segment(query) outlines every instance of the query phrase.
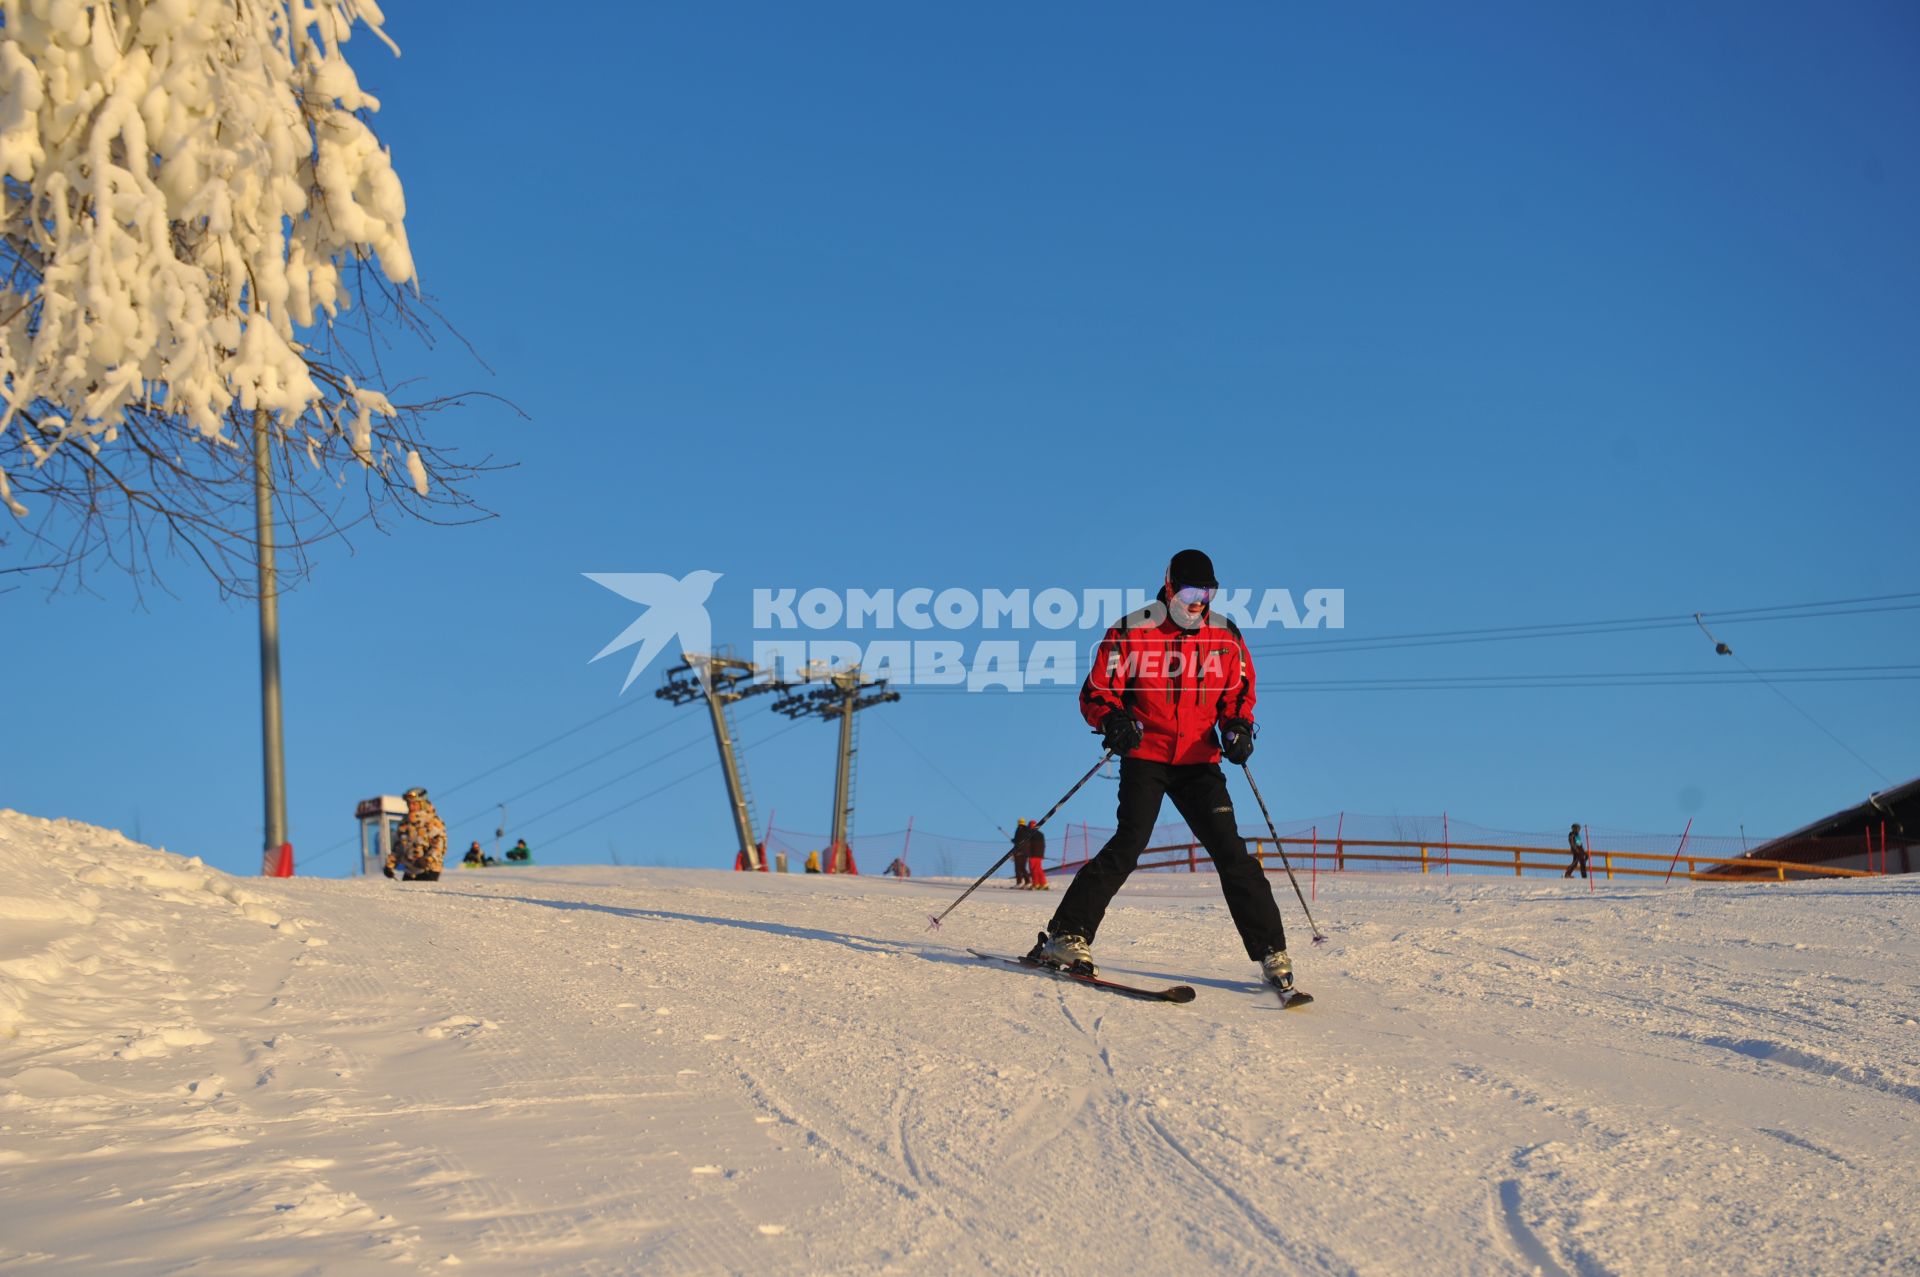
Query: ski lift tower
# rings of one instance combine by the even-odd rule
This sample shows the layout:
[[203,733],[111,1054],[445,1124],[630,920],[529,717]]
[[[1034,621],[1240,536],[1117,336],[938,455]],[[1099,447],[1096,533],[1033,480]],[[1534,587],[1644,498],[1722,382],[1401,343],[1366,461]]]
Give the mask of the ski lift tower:
[[734,702],[777,687],[774,683],[759,680],[757,667],[724,650],[711,654],[683,653],[683,663],[666,670],[656,696],[677,705],[704,698],[709,709],[728,792],[730,810],[739,845],[735,869],[765,871],[768,866],[754,836],[756,822],[745,773],[737,758],[735,730],[730,709]]
[[871,706],[901,699],[898,692],[886,690],[886,680],[863,681],[858,665],[823,668],[814,664],[802,674],[802,683],[783,685],[783,696],[772,705],[774,710],[796,720],[807,715],[840,722],[831,841],[823,867],[826,872],[858,872],[850,849],[856,752],[856,713]]

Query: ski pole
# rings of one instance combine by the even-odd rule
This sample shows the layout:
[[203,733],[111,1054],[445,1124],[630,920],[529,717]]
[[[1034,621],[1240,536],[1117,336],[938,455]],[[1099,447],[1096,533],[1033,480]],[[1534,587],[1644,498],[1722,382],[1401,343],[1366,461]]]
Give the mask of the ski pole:
[[[997,861],[939,915],[930,915],[931,928],[938,928],[945,917],[989,878],[1012,857],[1019,845],[1017,840],[1002,857]],[[1039,820],[1027,827],[1031,829],[1039,829],[1053,815],[1099,771],[1112,756],[1112,751],[1105,751],[1101,757]]]
[[1246,763],[1240,765],[1265,819],[1288,876],[1299,899],[1312,932],[1312,943],[1323,944],[1328,939],[1319,929],[1314,921],[1287,857],[1284,848],[1265,803]]

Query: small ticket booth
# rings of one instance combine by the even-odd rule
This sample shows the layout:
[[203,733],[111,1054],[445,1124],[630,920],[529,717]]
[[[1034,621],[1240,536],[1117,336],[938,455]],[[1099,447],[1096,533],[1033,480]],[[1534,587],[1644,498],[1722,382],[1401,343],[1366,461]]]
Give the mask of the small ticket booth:
[[380,874],[395,846],[398,828],[408,812],[405,800],[401,796],[381,795],[358,802],[356,816],[359,822],[361,855],[360,874]]

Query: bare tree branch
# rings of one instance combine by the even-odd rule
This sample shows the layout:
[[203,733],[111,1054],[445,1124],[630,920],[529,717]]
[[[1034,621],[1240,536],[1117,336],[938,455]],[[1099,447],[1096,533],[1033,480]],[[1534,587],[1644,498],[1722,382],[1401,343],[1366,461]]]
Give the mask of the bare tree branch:
[[[473,399],[506,400],[471,392],[400,402],[383,365],[399,340],[430,353],[443,333],[467,345],[416,288],[399,181],[372,130],[373,102],[341,55],[342,32],[359,24],[385,41],[377,6],[355,0],[300,7],[277,0],[191,0],[163,9],[103,0],[94,15],[114,36],[108,53],[57,25],[0,26],[20,109],[0,120],[0,170],[0,494],[28,513],[0,504],[0,577],[86,590],[89,573],[105,569],[154,585],[175,559],[198,566],[228,595],[252,596],[258,552],[251,439],[255,409],[272,413],[271,467],[282,590],[302,580],[319,545],[396,517],[453,526],[491,517],[472,491],[482,475],[505,467],[428,438],[434,416]],[[143,116],[155,52],[167,66],[189,70],[168,81],[165,117]]]

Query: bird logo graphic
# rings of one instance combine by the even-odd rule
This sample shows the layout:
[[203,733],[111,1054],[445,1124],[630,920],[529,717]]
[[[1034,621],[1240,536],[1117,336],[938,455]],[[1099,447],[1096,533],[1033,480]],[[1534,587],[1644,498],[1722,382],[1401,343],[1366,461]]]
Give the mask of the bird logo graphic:
[[711,653],[711,622],[704,605],[722,574],[699,569],[677,579],[664,573],[583,573],[587,578],[633,602],[645,605],[643,613],[590,660],[596,661],[630,646],[639,645],[620,692],[624,692],[658,653],[665,649],[678,657],[687,653],[704,654]]

